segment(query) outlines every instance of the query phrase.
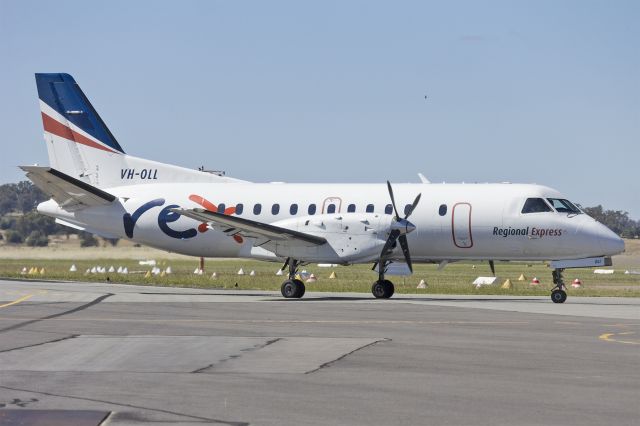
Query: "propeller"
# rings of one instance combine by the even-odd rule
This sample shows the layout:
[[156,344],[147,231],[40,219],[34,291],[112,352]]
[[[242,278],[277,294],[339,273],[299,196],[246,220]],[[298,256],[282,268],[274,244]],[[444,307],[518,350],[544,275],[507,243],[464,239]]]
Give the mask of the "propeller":
[[391,229],[389,236],[381,252],[380,258],[382,259],[390,253],[396,241],[399,241],[406,262],[411,272],[413,272],[412,265],[408,243],[406,235],[414,230],[416,226],[407,220],[409,216],[413,213],[419,202],[421,197],[421,193],[417,195],[415,199],[407,211],[404,218],[401,218],[398,212],[392,187],[389,181],[387,181],[387,185],[390,197],[395,215],[390,227]]

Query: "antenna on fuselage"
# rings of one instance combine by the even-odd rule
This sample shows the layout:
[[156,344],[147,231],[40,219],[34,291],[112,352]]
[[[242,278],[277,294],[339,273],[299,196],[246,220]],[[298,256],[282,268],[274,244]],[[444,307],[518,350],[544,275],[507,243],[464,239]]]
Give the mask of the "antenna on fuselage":
[[421,183],[425,184],[429,184],[431,183],[422,173],[418,173],[418,176],[421,181]]

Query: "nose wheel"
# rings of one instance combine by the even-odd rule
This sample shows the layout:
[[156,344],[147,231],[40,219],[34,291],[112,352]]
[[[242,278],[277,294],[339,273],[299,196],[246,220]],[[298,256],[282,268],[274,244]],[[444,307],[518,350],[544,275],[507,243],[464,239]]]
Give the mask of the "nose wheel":
[[556,269],[552,272],[553,282],[555,285],[552,289],[551,296],[551,300],[555,303],[564,303],[567,298],[566,287],[563,280],[562,274],[565,269]]

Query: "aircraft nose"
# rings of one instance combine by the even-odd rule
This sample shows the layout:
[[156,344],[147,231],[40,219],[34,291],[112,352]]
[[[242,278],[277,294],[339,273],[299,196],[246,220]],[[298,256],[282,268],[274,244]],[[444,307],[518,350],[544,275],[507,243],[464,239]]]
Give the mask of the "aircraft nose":
[[598,223],[598,231],[599,243],[603,251],[603,255],[615,255],[624,252],[625,248],[624,241],[617,235],[608,228],[602,224]]

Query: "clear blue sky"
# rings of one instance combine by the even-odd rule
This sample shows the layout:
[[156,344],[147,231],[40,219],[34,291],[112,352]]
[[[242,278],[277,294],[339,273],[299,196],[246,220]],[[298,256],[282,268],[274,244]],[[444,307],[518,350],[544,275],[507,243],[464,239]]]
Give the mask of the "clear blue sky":
[[0,158],[0,183],[22,180],[17,164],[47,163],[33,74],[37,72],[68,72],[74,76],[125,150],[134,155],[187,166],[223,169],[233,176],[256,181],[352,182],[417,181],[417,171],[434,181],[465,182],[505,181],[542,183],[556,188],[576,202],[629,211],[631,217],[640,220],[640,1],[363,2],[111,1],[105,2],[0,0],[0,126],[5,154]]

